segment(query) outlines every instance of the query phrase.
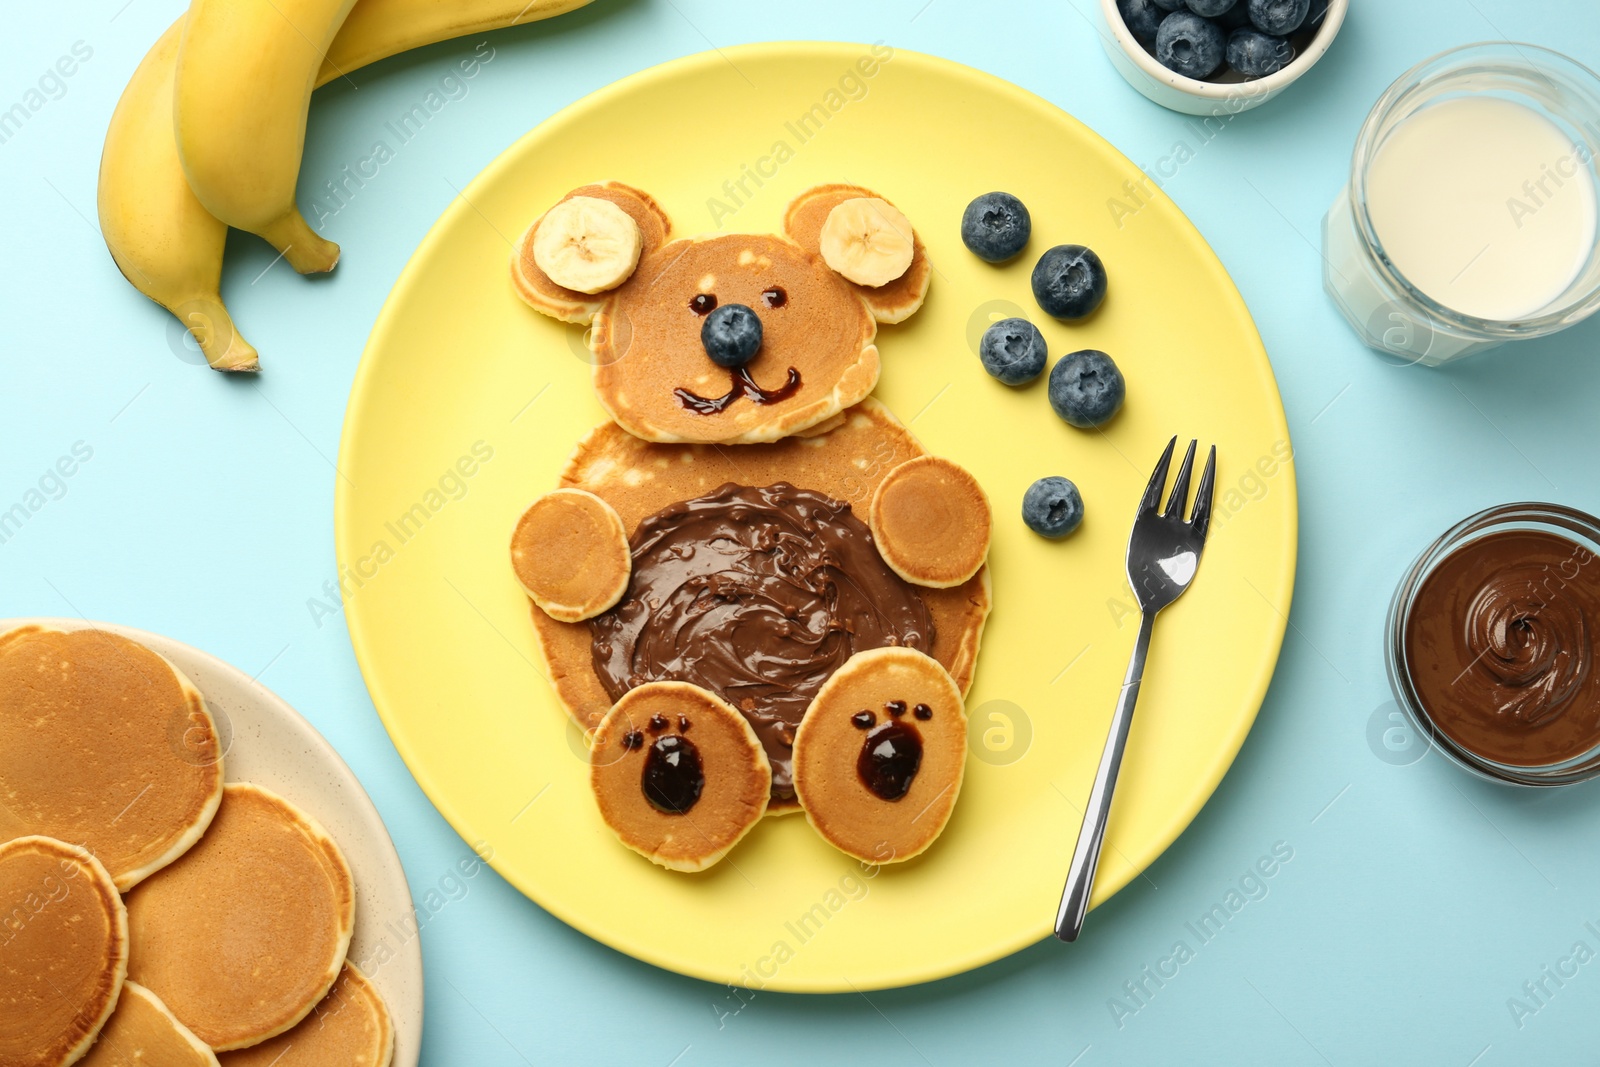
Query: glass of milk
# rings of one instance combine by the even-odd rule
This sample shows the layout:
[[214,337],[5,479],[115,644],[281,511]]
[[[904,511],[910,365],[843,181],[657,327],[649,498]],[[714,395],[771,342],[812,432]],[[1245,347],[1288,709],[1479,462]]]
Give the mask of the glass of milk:
[[1436,365],[1510,341],[1550,334],[1583,319],[1600,307],[1600,242],[1597,238],[1597,203],[1600,199],[1600,76],[1568,57],[1538,46],[1498,41],[1443,52],[1408,71],[1378,100],[1359,133],[1348,182],[1323,220],[1324,288],[1365,343],[1406,363]]

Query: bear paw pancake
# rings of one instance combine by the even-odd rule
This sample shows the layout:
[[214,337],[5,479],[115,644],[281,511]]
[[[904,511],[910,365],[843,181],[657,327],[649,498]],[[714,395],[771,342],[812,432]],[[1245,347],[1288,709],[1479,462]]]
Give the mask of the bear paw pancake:
[[847,854],[874,865],[906,860],[923,852],[944,829],[957,799],[963,777],[967,742],[967,720],[958,688],[936,660],[907,648],[884,648],[858,653],[831,677],[814,699],[797,732],[794,750],[794,785],[807,819],[824,839]]
[[25,836],[0,844],[0,1063],[20,1067],[58,1067],[80,1061],[114,1009],[126,977],[129,943],[126,911],[107,870],[84,849],[45,837]]
[[678,871],[700,871],[718,862],[765,813],[771,788],[771,768],[753,729],[735,709],[707,691],[686,682],[653,682],[628,691],[614,706],[597,729],[591,751],[591,781],[603,819],[624,844],[659,865]]
[[178,861],[144,882],[127,898],[131,951],[130,977],[150,989],[203,1041],[218,1051],[250,1046],[295,1026],[326,995],[344,963],[354,921],[354,891],[349,867],[335,844],[314,820],[279,796],[255,785],[229,784],[216,819],[202,840]]
[[153,993],[136,983],[130,981],[125,983],[115,1011],[87,1056],[81,1062],[81,1067],[220,1067],[214,1053],[179,1021]]
[[869,506],[869,523],[882,558],[903,580],[937,589],[958,585],[970,579],[984,564],[990,543],[992,519],[987,497],[975,478],[960,466],[941,457],[925,456],[897,465],[879,484]]
[[628,537],[616,512],[602,499],[581,489],[557,489],[536,500],[518,520],[511,541],[512,564],[520,584],[540,608],[553,618],[565,622],[577,622],[600,614],[615,604],[627,588],[631,565]]
[[375,987],[353,964],[347,963],[334,987],[307,1018],[290,1031],[247,1049],[224,1053],[219,1057],[221,1067],[389,1067],[393,1057],[394,1031],[388,1010]]
[[0,838],[36,833],[83,844],[105,865],[122,892],[183,854],[202,835],[217,810],[224,786],[217,729],[201,695],[173,665],[146,647],[116,634],[98,630],[58,631],[29,625],[0,636],[0,824]]

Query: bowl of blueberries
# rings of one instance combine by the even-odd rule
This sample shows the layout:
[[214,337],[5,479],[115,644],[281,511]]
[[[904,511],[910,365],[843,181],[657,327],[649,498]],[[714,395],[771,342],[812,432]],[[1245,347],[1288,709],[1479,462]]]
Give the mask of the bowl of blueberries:
[[1228,116],[1263,104],[1296,80],[1324,54],[1344,21],[1349,0],[1100,0],[1110,35],[1101,37],[1109,58],[1128,82],[1146,97],[1174,111],[1201,116]]

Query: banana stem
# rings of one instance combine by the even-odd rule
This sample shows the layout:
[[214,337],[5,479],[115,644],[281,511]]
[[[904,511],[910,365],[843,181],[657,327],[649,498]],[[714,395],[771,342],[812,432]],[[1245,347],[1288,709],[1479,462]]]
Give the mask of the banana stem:
[[285,260],[299,273],[304,274],[329,272],[335,268],[340,256],[340,250],[337,244],[323,238],[315,232],[296,208],[286,215],[262,228],[258,233],[281,252]]
[[191,299],[177,307],[169,308],[189,331],[199,345],[210,367],[218,371],[239,372],[259,372],[258,352],[239,333],[219,296],[203,295]]

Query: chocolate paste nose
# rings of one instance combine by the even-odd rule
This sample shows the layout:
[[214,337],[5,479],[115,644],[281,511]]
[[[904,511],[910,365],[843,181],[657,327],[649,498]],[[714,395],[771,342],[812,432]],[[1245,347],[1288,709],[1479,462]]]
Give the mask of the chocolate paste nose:
[[702,344],[709,358],[718,365],[727,368],[741,368],[755,358],[762,344],[763,330],[761,319],[753,309],[743,304],[725,304],[716,308],[706,316],[701,332]]

